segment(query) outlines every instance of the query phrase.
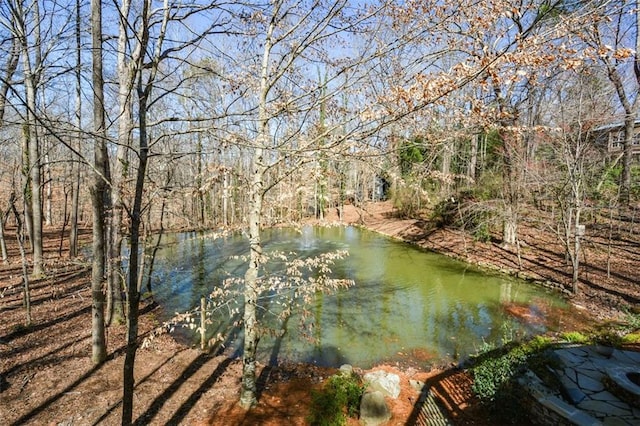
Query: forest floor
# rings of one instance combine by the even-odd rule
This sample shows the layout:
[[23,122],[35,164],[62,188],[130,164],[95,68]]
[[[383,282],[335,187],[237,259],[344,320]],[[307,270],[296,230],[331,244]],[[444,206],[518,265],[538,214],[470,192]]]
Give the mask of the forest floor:
[[[0,424],[69,425],[120,424],[121,381],[124,356],[125,329],[121,324],[108,327],[108,360],[98,367],[90,362],[91,338],[90,268],[86,262],[58,256],[59,251],[66,253],[66,238],[61,244],[58,230],[49,230],[46,236],[47,277],[31,281],[33,325],[25,328],[21,294],[21,268],[17,245],[10,244],[10,263],[0,266]],[[139,336],[146,342],[137,352],[134,420],[139,425],[191,424],[201,425],[303,425],[309,412],[312,389],[319,389],[322,383],[334,370],[299,364],[259,367],[260,400],[257,407],[247,413],[237,406],[241,362],[223,355],[213,355],[179,344],[167,333],[150,338],[159,325],[156,319],[159,308],[151,304],[143,304]],[[568,285],[571,277],[561,249],[552,233],[531,218],[522,225],[520,263],[516,251],[494,243],[478,243],[462,232],[449,229],[431,229],[425,221],[396,218],[391,203],[376,203],[362,209],[346,206],[343,223],[357,223],[382,233],[486,267],[520,275],[540,281]],[[610,228],[598,223],[588,226],[580,294],[569,299],[576,308],[564,321],[565,329],[582,329],[596,320],[618,320],[622,315],[621,306],[640,303],[640,236],[637,228],[627,230],[621,225],[613,229],[612,244],[608,244]],[[470,390],[471,378],[463,371],[447,367],[426,371],[407,365],[394,364],[374,367],[400,374],[402,386],[400,397],[391,402],[392,425],[414,424],[418,417],[418,393],[409,386],[408,379],[424,381],[433,386],[456,424],[487,424],[486,419]],[[92,236],[86,229],[82,236],[86,244]],[[325,220],[337,221],[334,211]],[[9,229],[7,239],[11,242],[16,239]],[[607,276],[607,259],[612,272]]]

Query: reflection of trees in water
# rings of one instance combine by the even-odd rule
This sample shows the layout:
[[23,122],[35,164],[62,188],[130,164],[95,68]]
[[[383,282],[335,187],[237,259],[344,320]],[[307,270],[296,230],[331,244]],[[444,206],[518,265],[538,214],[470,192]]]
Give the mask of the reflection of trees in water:
[[[479,348],[483,341],[498,342],[502,336],[501,322],[512,317],[507,311],[509,306],[518,306],[517,300],[526,298],[529,303],[536,292],[511,280],[485,274],[433,254],[420,251],[413,252],[410,246],[389,241],[378,235],[367,233],[366,241],[360,242],[353,236],[363,232],[354,228],[329,228],[318,231],[310,235],[316,248],[302,252],[301,258],[313,256],[319,251],[349,246],[353,255],[332,267],[335,276],[343,278],[357,277],[356,286],[332,295],[319,295],[307,306],[311,327],[299,329],[299,315],[283,319],[276,318],[283,306],[275,303],[275,293],[264,293],[273,296],[263,308],[269,308],[269,329],[288,330],[286,334],[265,335],[260,342],[262,349],[261,359],[272,360],[276,357],[303,362],[316,353],[319,361],[348,359],[358,364],[377,361],[374,357],[389,359],[397,352],[424,351],[450,355],[455,359],[465,356]],[[241,260],[230,258],[229,254],[242,254],[246,249],[246,243],[241,235],[222,240],[183,238],[184,244],[166,248],[171,259],[163,259],[162,264],[174,269],[161,272],[165,295],[172,298],[171,303],[190,303],[211,287],[218,285],[227,277],[242,274],[245,265]],[[300,234],[290,230],[268,230],[267,252],[275,249],[283,251],[300,246]],[[536,301],[532,307],[523,303],[521,309],[531,316],[545,316],[546,306],[554,303]],[[214,327],[230,324],[227,314],[220,314]],[[299,335],[304,331],[312,340],[305,340]],[[525,320],[512,326],[523,327]],[[235,334],[236,340],[242,338],[242,334]]]

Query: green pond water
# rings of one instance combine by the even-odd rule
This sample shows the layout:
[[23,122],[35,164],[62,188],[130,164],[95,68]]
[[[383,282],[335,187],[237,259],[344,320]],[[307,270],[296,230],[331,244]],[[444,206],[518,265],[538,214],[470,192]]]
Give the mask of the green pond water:
[[[298,318],[294,316],[284,323],[264,318],[274,329],[287,332],[262,336],[259,345],[260,359],[264,362],[300,361],[333,367],[348,363],[365,368],[383,362],[417,363],[421,365],[460,361],[477,351],[485,342],[498,344],[504,339],[558,327],[546,314],[568,308],[563,300],[542,288],[508,276],[486,273],[461,262],[355,227],[306,227],[299,231],[288,229],[267,229],[263,235],[265,251],[292,251],[302,258],[337,249],[347,249],[350,255],[332,267],[334,277],[354,280],[355,285],[331,295],[319,295],[309,308],[313,322],[312,339],[301,338]],[[236,257],[248,254],[248,240],[240,234],[218,240],[194,233],[165,235],[154,267],[153,284],[155,296],[167,315],[199,307],[200,296],[210,294],[213,288],[230,276],[243,276],[247,263]],[[224,313],[215,316],[209,328],[213,334],[224,330],[226,337],[225,349],[238,356],[241,331],[228,332],[229,316]]]

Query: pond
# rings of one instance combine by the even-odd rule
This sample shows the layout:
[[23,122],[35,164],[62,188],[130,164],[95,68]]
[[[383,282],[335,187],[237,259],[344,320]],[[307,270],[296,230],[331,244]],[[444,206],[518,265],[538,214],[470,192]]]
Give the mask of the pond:
[[[565,302],[558,296],[530,283],[503,275],[487,273],[461,262],[355,227],[306,227],[299,230],[278,228],[265,230],[263,236],[265,251],[294,251],[302,258],[337,249],[347,249],[350,255],[332,267],[333,277],[353,280],[356,285],[329,295],[319,294],[310,309],[313,322],[312,339],[300,338],[299,322],[294,318],[273,327],[287,331],[283,335],[264,336],[259,343],[260,359],[264,362],[299,361],[334,367],[348,363],[364,368],[383,362],[434,364],[459,361],[474,353],[485,344],[499,344],[503,339],[556,328],[562,316],[557,313],[567,309]],[[183,312],[199,306],[200,296],[209,294],[229,276],[243,276],[247,263],[237,258],[248,253],[248,239],[240,235],[215,239],[194,233],[164,235],[162,248],[158,252],[153,278],[154,294],[166,313]],[[236,333],[227,339],[226,347],[237,356],[241,335]],[[214,318],[213,329],[220,330],[229,320],[228,314]]]

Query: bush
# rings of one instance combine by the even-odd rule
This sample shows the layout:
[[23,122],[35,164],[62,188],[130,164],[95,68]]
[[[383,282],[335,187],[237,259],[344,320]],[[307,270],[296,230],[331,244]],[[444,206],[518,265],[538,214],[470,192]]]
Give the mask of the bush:
[[486,402],[496,401],[500,394],[500,390],[504,387],[519,373],[523,370],[529,355],[526,347],[522,345],[519,344],[515,345],[511,345],[511,348],[507,347],[485,354],[479,358],[480,360],[472,369],[474,379],[473,388],[474,393],[482,400]]
[[321,391],[313,391],[312,396],[311,413],[307,419],[311,425],[327,426],[342,425],[346,424],[346,416],[355,417],[359,414],[360,401],[365,389],[359,377],[355,374],[345,376],[343,375],[336,375],[329,378]]
[[494,421],[500,424],[522,424],[527,420],[522,417],[526,411],[521,409],[518,389],[515,379],[527,368],[531,368],[534,372],[547,371],[546,366],[551,361],[544,355],[552,343],[551,339],[543,337],[536,337],[527,343],[520,343],[512,342],[501,348],[482,353],[473,358],[474,365],[471,369],[474,379],[472,389],[490,411]]

